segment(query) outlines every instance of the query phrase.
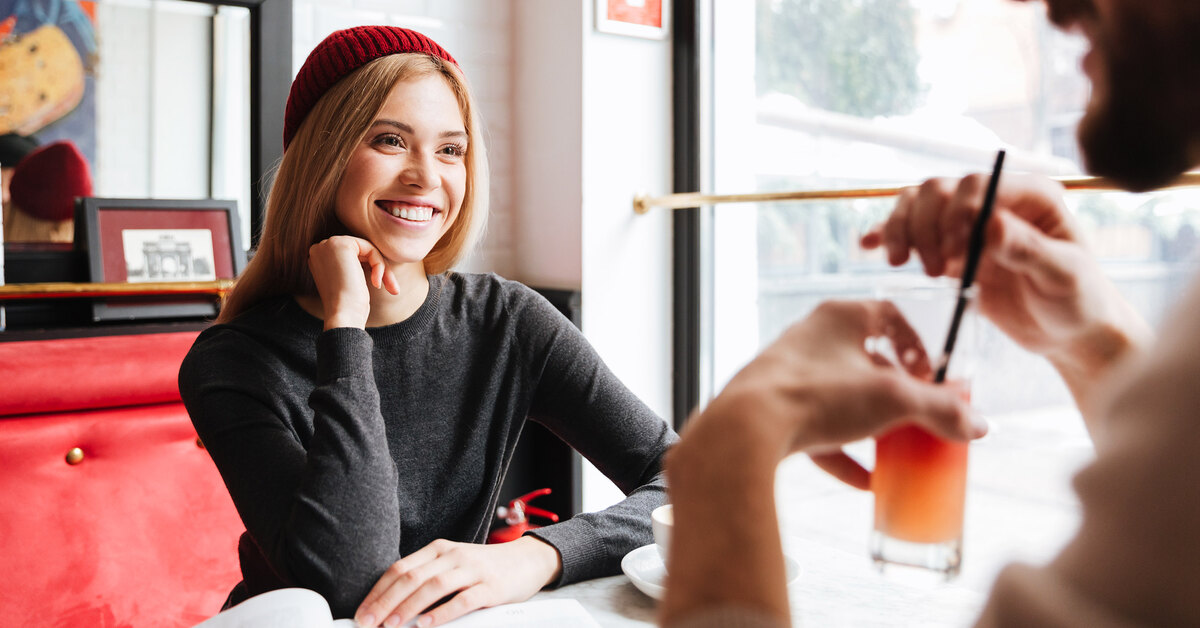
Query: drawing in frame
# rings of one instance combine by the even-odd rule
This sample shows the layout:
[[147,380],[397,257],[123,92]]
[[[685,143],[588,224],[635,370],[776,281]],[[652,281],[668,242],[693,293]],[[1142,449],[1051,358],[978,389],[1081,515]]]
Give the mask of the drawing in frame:
[[597,30],[602,32],[653,39],[666,39],[669,33],[669,8],[670,0],[595,0],[596,13],[595,17]]
[[[241,231],[236,201],[218,200],[182,200],[122,199],[87,197],[76,200],[76,247],[84,247],[92,283],[199,282],[236,278],[246,264],[246,256],[240,240]],[[219,306],[211,296],[158,295],[93,299],[92,317],[95,321],[214,317]]]

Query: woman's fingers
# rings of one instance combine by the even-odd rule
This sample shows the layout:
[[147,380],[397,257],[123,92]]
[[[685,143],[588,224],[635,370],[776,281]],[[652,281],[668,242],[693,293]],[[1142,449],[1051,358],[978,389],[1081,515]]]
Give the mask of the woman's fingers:
[[371,244],[365,240],[359,239],[359,260],[369,267],[370,284],[377,289],[383,288],[385,276],[390,272],[381,253]]
[[417,625],[421,628],[428,626],[439,626],[473,611],[492,606],[496,604],[486,584],[479,583],[462,589],[449,600],[426,613],[418,620]]
[[[415,590],[407,591],[405,596],[397,603],[384,622],[385,627],[399,626],[404,622],[417,617],[428,608],[447,596],[454,595],[447,603],[448,604],[481,582],[478,571],[462,565],[446,565],[447,569],[426,577]],[[443,623],[452,617],[441,618],[448,614],[435,609],[426,614],[432,620],[425,622],[418,621],[418,626],[428,626]],[[479,608],[479,606],[471,606],[461,611],[459,615]],[[436,562],[446,562],[442,559]],[[464,606],[460,603],[457,607]]]
[[416,618],[418,627],[438,625],[479,608],[526,600],[552,580],[561,566],[557,550],[542,540],[527,536],[511,542],[493,545],[461,543],[440,539],[393,565],[372,590],[354,617],[359,623],[376,626],[382,621],[385,626],[399,625]]
[[423,582],[422,576],[433,571],[428,569],[424,573],[417,571],[424,566],[432,564],[439,556],[444,549],[440,542],[436,541],[392,564],[384,573],[368,593],[355,615],[355,620],[364,625],[379,625],[390,612],[414,590]]
[[[320,254],[327,246],[333,259],[337,260],[343,256],[349,261],[349,256],[354,256],[357,260],[366,270],[370,285],[379,288],[383,287],[387,275],[391,272],[382,254],[372,243],[367,240],[353,236],[334,236],[314,245],[310,250],[310,256]],[[395,285],[394,275],[390,282]]]
[[[370,271],[370,284],[377,289],[381,288],[382,286],[385,269],[381,260],[372,260],[368,262]],[[369,257],[376,257],[373,255]]]
[[388,268],[383,275],[383,285],[386,290],[393,295],[398,295],[400,291],[399,283],[392,269]]

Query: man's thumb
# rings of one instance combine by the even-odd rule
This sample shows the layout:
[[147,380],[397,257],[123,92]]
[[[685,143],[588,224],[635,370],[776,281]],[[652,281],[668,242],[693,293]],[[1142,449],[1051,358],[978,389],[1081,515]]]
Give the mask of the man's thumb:
[[942,384],[937,384],[914,379],[909,382],[912,388],[907,396],[913,407],[910,416],[930,431],[944,437],[959,440],[974,439],[983,436],[988,430],[987,424],[982,417],[972,411],[964,400],[966,396],[962,385],[952,381]]

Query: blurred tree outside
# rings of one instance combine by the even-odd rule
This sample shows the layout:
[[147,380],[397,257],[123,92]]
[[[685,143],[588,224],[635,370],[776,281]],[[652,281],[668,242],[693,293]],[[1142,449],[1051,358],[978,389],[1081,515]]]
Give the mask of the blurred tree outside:
[[907,0],[756,0],[757,39],[756,43],[757,87],[759,95],[774,92],[792,95],[811,106],[829,111],[864,117],[908,114],[916,107],[922,92],[917,73],[918,56],[915,41],[915,10]]
[[[794,96],[810,107],[863,118],[910,114],[920,103],[923,92],[917,75],[916,14],[909,0],[756,0],[756,82],[758,95],[778,93]],[[845,272],[847,259],[858,243],[847,241],[850,223],[862,221],[845,202],[761,205],[758,212],[758,237],[761,258],[760,274],[777,277]],[[759,182],[759,189],[794,189],[803,181],[769,177]],[[823,181],[826,188],[835,182]]]

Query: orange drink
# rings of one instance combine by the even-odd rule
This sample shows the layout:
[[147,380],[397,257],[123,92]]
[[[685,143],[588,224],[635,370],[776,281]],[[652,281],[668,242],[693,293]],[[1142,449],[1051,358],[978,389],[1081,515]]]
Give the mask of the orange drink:
[[[871,479],[871,488],[875,501],[874,524],[870,539],[870,554],[878,565],[896,564],[925,568],[952,578],[958,573],[961,563],[968,446],[966,442],[946,441],[911,422],[894,428],[875,439],[875,464]],[[932,363],[937,357],[936,348],[942,347],[958,291],[950,284],[930,285],[890,291],[889,297],[917,333]],[[968,402],[970,373],[976,348],[975,316],[968,311],[959,330],[959,347],[950,363],[950,377]]]
[[944,543],[961,539],[966,485],[967,443],[944,440],[915,425],[904,425],[888,432],[876,440],[876,463],[871,482],[871,489],[875,497],[875,530],[891,538],[912,543]]
[[871,488],[875,498],[874,528],[870,544],[872,557],[881,568],[888,563],[920,567],[943,573],[948,579],[958,574],[961,562],[968,443],[942,439],[915,425],[901,425],[876,439],[876,461],[871,480]]

